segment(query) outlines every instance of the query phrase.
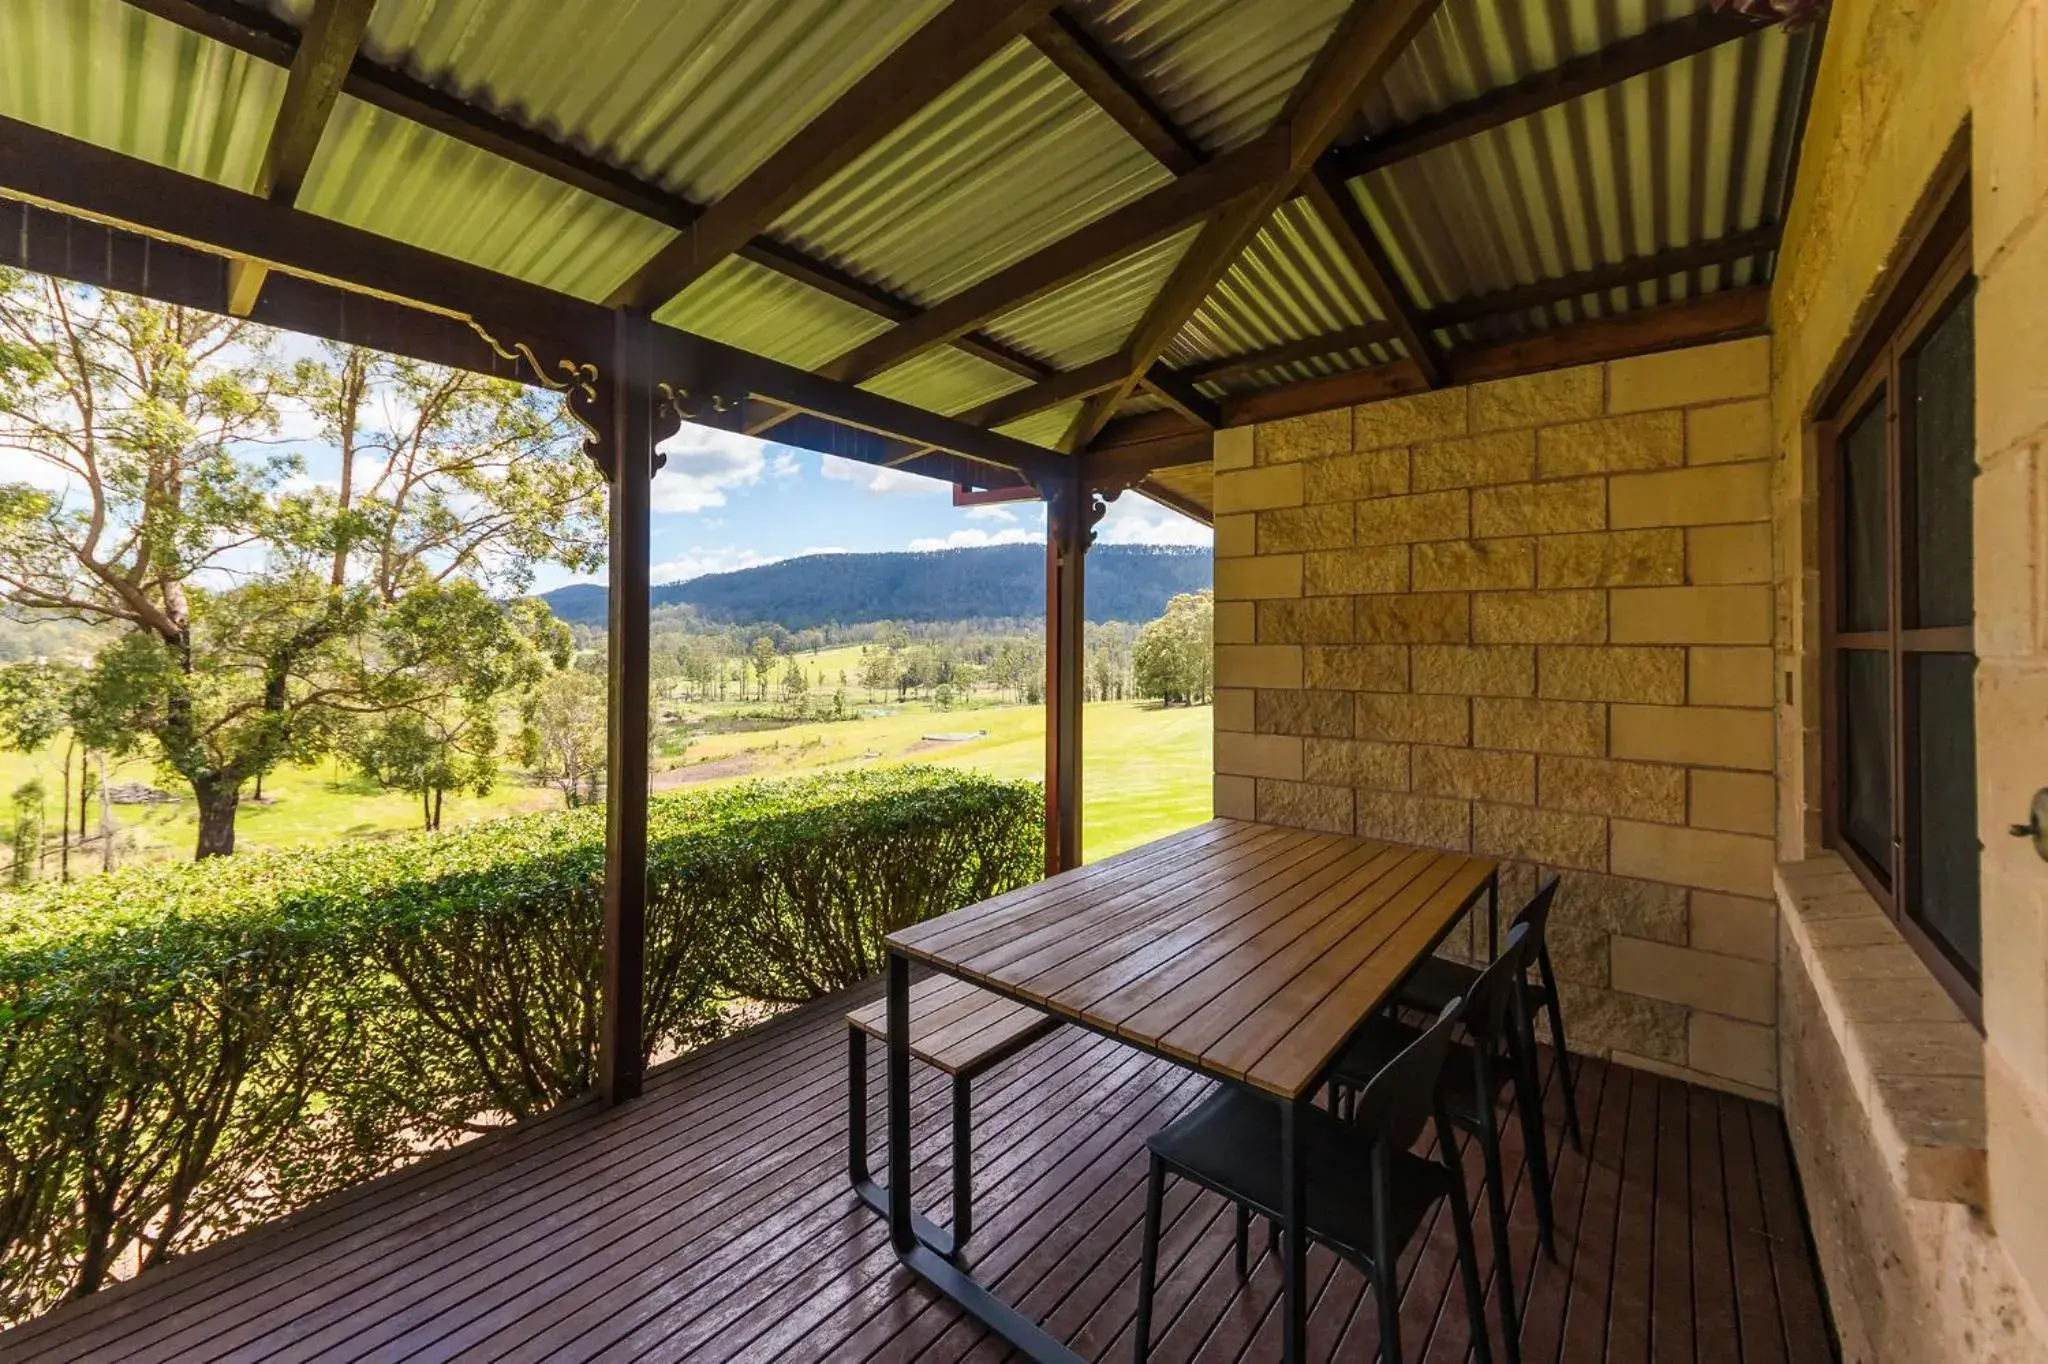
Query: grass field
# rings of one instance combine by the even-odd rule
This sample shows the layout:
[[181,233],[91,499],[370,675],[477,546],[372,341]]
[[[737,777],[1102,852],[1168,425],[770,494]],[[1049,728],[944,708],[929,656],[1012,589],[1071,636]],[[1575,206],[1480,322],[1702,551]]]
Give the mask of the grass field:
[[[1005,777],[1038,778],[1043,772],[1044,714],[1043,707],[978,705],[943,711],[915,702],[871,717],[701,738],[691,743],[683,760],[656,774],[657,786],[669,788],[913,761],[968,767]],[[1084,849],[1089,858],[1101,857],[1209,818],[1211,804],[1211,717],[1207,707],[1165,709],[1150,701],[1089,704],[1084,715]],[[261,803],[245,795],[237,830],[238,846],[249,849],[305,847],[416,830],[420,825],[418,801],[406,794],[383,791],[337,762],[278,770],[266,778]],[[109,765],[110,782],[155,787],[180,799],[152,804],[114,805],[122,861],[188,856],[197,827],[192,802],[143,760]],[[559,795],[508,775],[488,797],[449,797],[443,823],[473,822],[525,811],[560,807]],[[45,784],[44,823],[55,831],[61,790],[61,744],[36,754],[0,753],[0,800],[33,778]],[[56,875],[54,837],[45,859],[46,874]],[[849,686],[849,705],[865,704],[865,690]],[[933,740],[927,736],[966,734],[986,731],[975,738]],[[97,830],[97,801],[88,822]],[[0,822],[12,819],[0,804]]]

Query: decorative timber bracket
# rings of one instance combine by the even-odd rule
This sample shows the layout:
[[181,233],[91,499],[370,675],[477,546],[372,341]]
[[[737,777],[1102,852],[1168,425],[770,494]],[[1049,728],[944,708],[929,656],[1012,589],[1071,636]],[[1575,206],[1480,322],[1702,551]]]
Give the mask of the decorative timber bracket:
[[[1085,554],[1096,542],[1096,527],[1106,514],[1109,502],[1118,496],[1122,489],[1101,490],[1087,489],[1073,481],[1063,482],[1053,481],[1042,489],[1047,509],[1047,536],[1057,563],[1062,566]],[[1078,506],[1079,516],[1071,514]]]

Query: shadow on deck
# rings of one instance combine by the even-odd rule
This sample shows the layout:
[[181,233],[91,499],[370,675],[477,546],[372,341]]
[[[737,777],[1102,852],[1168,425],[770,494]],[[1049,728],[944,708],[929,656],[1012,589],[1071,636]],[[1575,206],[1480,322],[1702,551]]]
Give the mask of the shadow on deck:
[[[657,1069],[642,1100],[615,1111],[585,1103],[474,1143],[65,1308],[0,1338],[3,1359],[394,1359],[999,1360],[1006,1353],[896,1270],[883,1228],[846,1187],[844,1007],[877,993],[869,986]],[[1515,1164],[1514,1259],[1527,1299],[1523,1357],[1529,1361],[1740,1361],[1744,1364],[1811,1364],[1833,1355],[1780,1118],[1770,1107],[1590,1060],[1579,1090],[1589,1151],[1560,1159],[1558,1263],[1533,1259],[1534,1223],[1511,1123],[1507,1156]],[[1129,1359],[1144,1168],[1142,1137],[1199,1096],[1202,1080],[1070,1027],[996,1068],[977,1085],[976,1272],[1086,1357]],[[1241,1282],[1230,1267],[1231,1220],[1218,1199],[1169,1184],[1154,1360],[1278,1359],[1277,1268],[1261,1259]],[[1402,1262],[1404,1340],[1411,1360],[1454,1361],[1469,1357],[1449,1229],[1439,1222]],[[1312,1357],[1370,1360],[1376,1347],[1375,1309],[1359,1275],[1317,1251],[1311,1259]],[[948,1163],[945,1089],[920,1068],[916,1097],[921,1206],[944,1205]],[[1493,1258],[1482,1209],[1477,1232],[1484,1261]]]

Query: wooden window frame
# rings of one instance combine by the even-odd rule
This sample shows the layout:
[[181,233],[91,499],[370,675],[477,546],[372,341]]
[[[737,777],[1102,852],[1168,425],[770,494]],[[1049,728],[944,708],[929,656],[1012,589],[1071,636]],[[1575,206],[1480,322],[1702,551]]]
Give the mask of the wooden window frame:
[[[1908,598],[1917,579],[1916,543],[1905,528],[1914,524],[1914,457],[1910,421],[1902,420],[1904,361],[1972,284],[1966,156],[1938,177],[1930,208],[1906,242],[1906,264],[1872,313],[1816,422],[1822,612],[1822,818],[1824,842],[1840,854],[1973,1023],[1982,1026],[1981,982],[1976,972],[1919,922],[1912,903],[1917,850],[1910,832],[1917,825],[1915,726],[1906,665],[1915,654],[1974,654],[1974,626],[1914,628],[1918,605]],[[1841,656],[1848,650],[1883,651],[1889,664],[1890,875],[1868,860],[1843,829]],[[1883,630],[1847,631],[1841,628],[1845,582],[1842,519],[1842,434],[1881,392],[1885,406],[1886,620]]]

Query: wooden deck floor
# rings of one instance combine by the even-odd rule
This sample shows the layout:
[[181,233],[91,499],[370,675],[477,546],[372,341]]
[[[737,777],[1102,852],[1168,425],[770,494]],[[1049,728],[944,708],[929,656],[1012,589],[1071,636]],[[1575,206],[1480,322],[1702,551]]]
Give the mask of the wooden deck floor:
[[[78,1303],[0,1338],[5,1360],[409,1359],[998,1360],[1005,1353],[896,1270],[881,1226],[847,1191],[844,1169],[844,1000],[806,1010],[656,1071],[644,1099],[616,1112],[585,1104],[494,1136]],[[1526,1360],[1810,1364],[1833,1356],[1780,1121],[1772,1109],[1638,1072],[1587,1062],[1580,1095],[1589,1151],[1563,1157],[1557,1178],[1560,1262],[1536,1261],[1527,1182],[1516,1176],[1513,1259],[1526,1297]],[[1199,1095],[1201,1081],[1071,1027],[1055,1033],[985,1076],[978,1084],[976,1272],[1087,1357],[1129,1359],[1145,1135]],[[1277,1360],[1276,1267],[1262,1259],[1242,1282],[1229,1264],[1230,1219],[1216,1199],[1169,1185],[1155,1360]],[[1402,1263],[1408,1359],[1447,1362],[1469,1357],[1448,1228],[1440,1223]],[[1375,1308],[1358,1275],[1316,1252],[1311,1275],[1314,1356],[1370,1360],[1376,1348]],[[917,1096],[922,1207],[943,1199],[948,1177],[944,1089],[922,1075]],[[1493,1256],[1481,1214],[1481,1256]]]

